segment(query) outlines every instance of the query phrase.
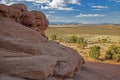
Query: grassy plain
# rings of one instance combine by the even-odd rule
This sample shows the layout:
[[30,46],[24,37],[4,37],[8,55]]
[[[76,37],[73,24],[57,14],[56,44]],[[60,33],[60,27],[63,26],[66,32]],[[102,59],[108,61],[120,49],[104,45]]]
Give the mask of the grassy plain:
[[[85,60],[89,62],[94,61],[94,60],[88,57],[88,52],[91,46],[95,45],[99,45],[101,48],[101,56],[99,57],[103,58],[105,54],[106,51],[110,45],[116,45],[120,46],[120,26],[110,25],[88,25],[82,26],[84,25],[80,26],[82,25],[59,25],[55,27],[52,27],[52,26],[47,29],[46,31],[46,35],[49,36],[53,34],[57,35],[57,37],[63,37],[71,35],[76,35],[80,37],[84,37],[87,41],[92,43],[93,44],[88,44],[86,48],[85,46],[85,49],[81,49],[77,48],[77,46],[78,44],[73,43],[69,43],[59,42],[63,45],[73,48],[79,52],[84,58]],[[109,41],[111,42],[102,43],[98,43],[99,38],[100,39],[107,39]],[[113,61],[105,61],[103,62],[110,63],[116,63]]]
[[119,35],[120,37],[120,26],[110,25],[88,25],[84,26],[80,25],[72,25],[74,26],[68,25],[58,25],[58,27],[54,27],[50,26],[46,31],[47,35],[54,34],[55,34],[59,36],[65,35],[78,34],[78,35],[81,34],[98,35]]

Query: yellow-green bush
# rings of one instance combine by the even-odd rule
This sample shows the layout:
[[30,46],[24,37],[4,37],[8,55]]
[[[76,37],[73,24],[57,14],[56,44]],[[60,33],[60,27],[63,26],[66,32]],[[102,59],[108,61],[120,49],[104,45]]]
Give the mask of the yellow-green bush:
[[91,47],[89,51],[89,55],[90,57],[95,59],[99,59],[100,53],[100,48],[101,50],[100,46],[95,45]]
[[56,40],[57,39],[57,35],[53,34],[49,36],[50,40]]

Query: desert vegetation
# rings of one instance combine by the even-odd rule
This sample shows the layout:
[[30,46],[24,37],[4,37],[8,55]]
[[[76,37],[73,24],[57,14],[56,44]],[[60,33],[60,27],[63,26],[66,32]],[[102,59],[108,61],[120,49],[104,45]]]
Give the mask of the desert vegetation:
[[82,34],[97,35],[120,35],[120,26],[112,25],[71,25],[73,26],[67,25],[61,25],[54,27],[52,25],[46,30],[46,34],[49,35],[51,34],[55,34],[59,36],[66,35],[78,34],[78,35]]
[[[88,26],[89,25],[85,26],[75,25],[73,27],[69,27],[69,25],[65,26],[61,25],[61,27],[49,27],[47,31],[46,32],[46,33],[50,40],[51,39],[51,35],[53,36],[52,39],[53,40],[55,40],[66,46],[73,48],[79,52],[85,59],[85,60],[89,61],[88,58],[89,58],[91,62],[92,60],[92,59],[99,61],[105,62],[109,61],[107,62],[111,61],[115,63],[118,62],[116,63],[120,62],[120,32],[119,34],[120,30],[120,28],[119,26],[111,25],[113,26],[109,25],[94,25],[96,26],[92,25]],[[54,35],[53,33],[54,31]]]
[[50,40],[56,40],[57,38],[58,37],[54,34],[51,34],[49,37]]
[[106,52],[105,57],[105,58],[109,60],[113,59],[117,61],[118,62],[120,62],[120,46],[112,45],[111,45]]
[[90,57],[98,60],[100,55],[100,48],[101,50],[100,46],[95,45],[91,47],[90,46],[89,55]]

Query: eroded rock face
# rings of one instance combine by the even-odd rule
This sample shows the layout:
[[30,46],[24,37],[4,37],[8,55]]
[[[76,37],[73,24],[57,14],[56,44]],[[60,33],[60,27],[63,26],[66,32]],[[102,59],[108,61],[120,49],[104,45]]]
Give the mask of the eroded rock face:
[[41,33],[42,36],[46,37],[44,32],[47,28],[49,23],[45,15],[40,11],[28,11],[25,5],[21,4],[14,4],[10,6],[6,6],[1,4],[0,7],[0,16],[3,17],[7,17],[17,22],[18,23],[23,24],[25,26],[35,30]]
[[[76,51],[72,49],[59,44],[54,41],[50,41],[45,38],[45,36],[44,32],[47,28],[48,21],[47,20],[44,14],[41,12],[34,11],[28,12],[25,6],[21,4],[20,4],[17,6],[16,4],[9,7],[9,8],[3,5],[0,5],[0,74],[2,77],[0,76],[0,80],[5,80],[9,78],[9,76],[11,80],[36,80],[62,80],[66,78],[72,78],[75,72],[79,69],[80,69],[83,63],[83,59],[82,58]],[[2,9],[1,7],[5,8],[7,10]],[[3,12],[7,14],[4,15]]]

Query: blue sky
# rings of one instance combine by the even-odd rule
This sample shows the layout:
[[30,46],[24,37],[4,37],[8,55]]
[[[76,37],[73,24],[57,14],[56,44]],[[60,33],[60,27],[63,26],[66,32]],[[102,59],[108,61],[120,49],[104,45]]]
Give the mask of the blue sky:
[[26,4],[29,10],[34,10],[43,11],[46,15],[50,23],[51,22],[75,22],[88,24],[105,23],[111,23],[120,24],[120,0],[0,0],[0,4],[10,5],[14,3],[21,3]]

